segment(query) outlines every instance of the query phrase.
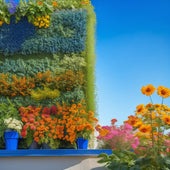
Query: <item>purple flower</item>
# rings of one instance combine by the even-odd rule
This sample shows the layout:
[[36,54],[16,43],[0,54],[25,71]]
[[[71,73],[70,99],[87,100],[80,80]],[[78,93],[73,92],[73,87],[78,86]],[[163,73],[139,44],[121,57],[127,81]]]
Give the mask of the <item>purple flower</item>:
[[12,0],[8,1],[10,2],[10,8],[9,6],[8,11],[12,14],[16,12],[16,8],[18,4],[16,1]]

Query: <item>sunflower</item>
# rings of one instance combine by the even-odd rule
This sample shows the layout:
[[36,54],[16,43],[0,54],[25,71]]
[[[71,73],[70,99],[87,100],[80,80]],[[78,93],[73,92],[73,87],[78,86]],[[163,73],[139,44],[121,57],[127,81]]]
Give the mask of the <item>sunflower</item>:
[[145,87],[144,85],[141,89],[141,91],[144,95],[149,96],[150,96],[155,92],[156,88],[152,85],[150,84]]
[[138,122],[133,126],[137,128],[138,128],[142,126],[144,124],[142,123],[144,122],[140,121]]
[[166,98],[170,96],[170,89],[163,86],[159,86],[157,89],[157,94],[164,98]]
[[140,115],[138,114],[145,112],[146,110],[144,106],[144,104],[139,104],[141,105],[136,106],[136,115]]
[[152,103],[148,103],[146,106],[147,110],[148,108],[152,108],[153,106],[153,104]]
[[147,124],[143,124],[145,125],[140,126],[139,131],[144,133],[148,133],[149,134],[150,133],[152,129],[151,125]]
[[162,119],[166,124],[170,125],[170,116],[166,115],[162,117]]
[[133,126],[138,122],[142,120],[140,119],[136,116],[131,115],[127,117],[130,118],[126,121],[123,122],[126,123],[127,123],[131,125],[132,126]]

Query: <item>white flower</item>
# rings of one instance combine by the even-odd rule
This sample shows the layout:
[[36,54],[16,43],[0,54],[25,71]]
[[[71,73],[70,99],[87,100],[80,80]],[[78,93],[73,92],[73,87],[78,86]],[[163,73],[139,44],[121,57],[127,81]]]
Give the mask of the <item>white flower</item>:
[[20,121],[14,118],[7,118],[9,119],[4,119],[4,122],[7,126],[7,128],[18,131],[19,133],[22,129],[23,123]]

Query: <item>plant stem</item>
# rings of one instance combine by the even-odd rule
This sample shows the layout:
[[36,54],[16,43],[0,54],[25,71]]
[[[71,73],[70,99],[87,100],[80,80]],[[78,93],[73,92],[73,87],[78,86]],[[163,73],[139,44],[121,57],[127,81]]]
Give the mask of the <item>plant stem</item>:
[[151,96],[149,96],[152,104],[153,104],[153,101]]

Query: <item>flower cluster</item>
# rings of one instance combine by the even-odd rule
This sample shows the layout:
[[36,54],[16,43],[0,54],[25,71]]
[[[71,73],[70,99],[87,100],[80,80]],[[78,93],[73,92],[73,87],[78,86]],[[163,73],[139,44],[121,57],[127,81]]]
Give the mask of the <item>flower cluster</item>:
[[12,14],[14,14],[16,12],[16,8],[18,4],[18,3],[13,0],[10,0],[9,2],[9,6],[11,7],[8,7],[8,11]]
[[43,143],[48,143],[52,146],[57,145],[61,140],[65,140],[71,143],[73,145],[78,137],[83,137],[87,139],[89,139],[91,134],[94,130],[93,126],[97,120],[98,119],[94,118],[94,113],[91,111],[86,112],[86,108],[83,104],[79,103],[77,104],[73,104],[70,106],[57,104],[57,106],[51,106],[51,108],[46,107],[42,109],[42,107],[38,107],[38,108],[30,106],[25,108],[26,107],[21,107],[19,110],[22,117],[22,121],[24,122],[24,125],[21,133],[22,137],[26,137],[29,135],[33,135],[33,137],[36,142]]
[[34,20],[34,24],[33,22],[34,25],[39,27],[40,28],[44,27],[45,28],[49,27],[50,19],[49,15],[45,15],[47,16],[36,17]]
[[4,122],[8,129],[16,130],[16,131],[20,133],[22,129],[23,124],[22,121],[18,120],[14,118],[8,118],[4,119]]
[[81,1],[81,4],[90,4],[90,1],[88,0],[84,0],[86,1]]
[[25,76],[21,78],[17,78],[16,75],[13,75],[12,77],[12,81],[9,80],[8,75],[9,74],[0,74],[0,94],[4,96],[9,96],[11,97],[19,95],[26,96],[26,95],[30,95],[32,91],[32,89],[38,86],[39,87],[46,85],[47,88],[46,89],[50,88],[52,93],[55,94],[53,93],[57,94],[54,96],[59,96],[59,92],[57,91],[52,91],[57,89],[62,91],[66,91],[70,90],[79,85],[82,85],[84,82],[84,75],[81,71],[74,73],[73,71],[69,70],[68,70],[64,73],[60,73],[56,75],[51,75],[53,74],[49,71],[48,71],[44,73],[40,73],[40,72],[34,75],[34,77],[30,78],[26,78]]
[[166,88],[167,87],[159,86],[157,89],[157,94],[162,97],[162,104],[153,104],[152,101],[151,95],[155,92],[156,88],[152,85],[149,85],[145,87],[142,87],[141,92],[145,95],[150,97],[151,101],[151,103],[145,104],[147,105],[141,104],[136,107],[135,116],[132,115],[128,117],[128,120],[124,122],[127,123],[133,126],[134,130],[136,130],[136,132],[135,136],[139,137],[141,142],[141,147],[139,148],[144,148],[146,154],[146,152],[147,148],[152,148],[152,152],[150,152],[151,154],[155,153],[159,154],[162,152],[166,153],[168,151],[168,147],[167,143],[170,139],[168,135],[164,134],[164,131],[169,129],[170,127],[170,108],[166,105],[163,104],[163,99],[169,97],[170,95],[170,89]]
[[[15,15],[17,23],[22,17],[26,16],[27,18],[28,16],[28,21],[34,25],[39,27],[40,28],[48,28],[50,23],[50,17],[53,11],[54,11],[57,9],[67,9],[84,8],[89,4],[91,4],[92,3],[88,0],[80,1],[78,4],[77,0],[65,1],[40,1],[36,2],[32,1],[20,1],[20,3],[19,4],[14,1],[15,0],[10,0],[8,4],[7,5],[5,1],[0,1],[0,12],[1,10],[0,19],[0,25],[1,27],[4,22],[9,24],[10,22],[10,17],[13,15]],[[46,14],[46,16],[43,15]]]
[[136,138],[135,136],[132,130],[133,130],[133,127],[127,123],[119,127],[116,126],[115,123],[117,121],[116,119],[112,119],[112,125],[110,126],[102,126],[98,125],[97,124],[96,129],[99,133],[99,135],[97,138],[99,142],[99,147],[101,147],[107,149],[115,149],[120,151],[127,150],[136,149],[139,144],[139,140],[137,136]]

